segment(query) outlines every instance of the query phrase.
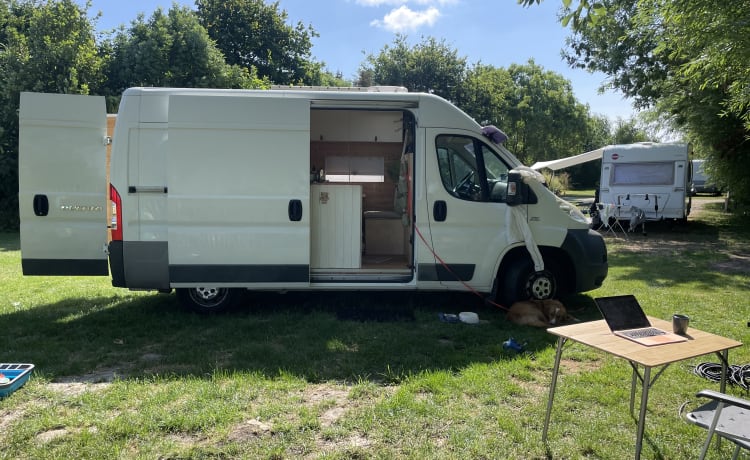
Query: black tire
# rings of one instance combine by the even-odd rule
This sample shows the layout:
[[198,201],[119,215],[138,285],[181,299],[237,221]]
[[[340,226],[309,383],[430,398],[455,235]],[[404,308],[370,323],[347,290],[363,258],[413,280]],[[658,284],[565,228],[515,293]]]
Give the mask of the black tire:
[[554,270],[547,269],[547,264],[545,260],[545,270],[537,273],[529,256],[515,260],[500,276],[498,283],[497,299],[503,306],[510,307],[515,301],[533,299],[548,299],[557,297],[559,281]]
[[215,314],[224,312],[233,307],[238,303],[241,298],[243,289],[219,288],[194,287],[196,288],[180,288],[176,289],[176,293],[178,300],[183,307],[191,311],[202,314]]

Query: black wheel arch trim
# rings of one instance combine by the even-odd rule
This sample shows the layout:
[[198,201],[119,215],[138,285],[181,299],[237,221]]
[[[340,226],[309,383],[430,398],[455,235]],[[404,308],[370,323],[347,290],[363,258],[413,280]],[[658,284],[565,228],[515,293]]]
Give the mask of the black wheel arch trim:
[[584,292],[595,289],[601,286],[608,273],[608,261],[606,245],[600,233],[590,229],[568,230],[565,240],[560,249],[568,256],[574,272],[575,292]]

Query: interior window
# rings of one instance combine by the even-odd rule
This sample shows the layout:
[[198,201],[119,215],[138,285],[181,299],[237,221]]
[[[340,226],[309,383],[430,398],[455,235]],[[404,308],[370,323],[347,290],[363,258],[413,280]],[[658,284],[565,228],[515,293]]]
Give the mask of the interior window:
[[447,191],[458,198],[471,201],[491,201],[504,202],[507,183],[508,167],[495,153],[491,148],[479,140],[465,136],[442,135],[437,137],[436,144],[438,163],[443,184]]
[[325,166],[326,175],[324,179],[330,182],[359,183],[366,182],[384,182],[385,173],[384,160],[382,156],[377,157],[369,156],[362,157],[352,156],[327,156]]

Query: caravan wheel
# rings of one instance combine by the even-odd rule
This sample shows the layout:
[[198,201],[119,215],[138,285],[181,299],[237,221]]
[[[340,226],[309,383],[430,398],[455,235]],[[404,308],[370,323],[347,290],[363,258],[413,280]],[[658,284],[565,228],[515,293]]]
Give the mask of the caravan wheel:
[[184,308],[202,314],[213,314],[223,312],[235,305],[240,299],[242,291],[238,289],[207,287],[198,287],[194,288],[180,288],[176,290],[177,296],[179,301]]

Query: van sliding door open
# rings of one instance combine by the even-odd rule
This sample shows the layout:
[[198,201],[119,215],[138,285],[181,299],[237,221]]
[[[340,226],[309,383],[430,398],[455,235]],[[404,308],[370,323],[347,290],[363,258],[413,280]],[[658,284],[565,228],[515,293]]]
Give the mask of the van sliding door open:
[[169,99],[168,202],[170,280],[175,287],[188,287],[197,283],[214,283],[226,286],[256,283],[277,283],[286,287],[308,286],[310,261],[309,100],[195,95],[173,95]]

